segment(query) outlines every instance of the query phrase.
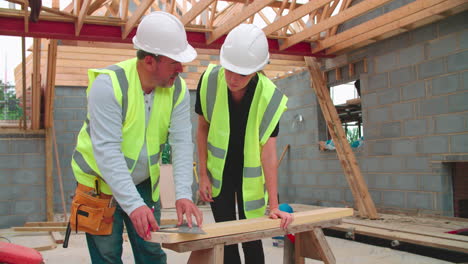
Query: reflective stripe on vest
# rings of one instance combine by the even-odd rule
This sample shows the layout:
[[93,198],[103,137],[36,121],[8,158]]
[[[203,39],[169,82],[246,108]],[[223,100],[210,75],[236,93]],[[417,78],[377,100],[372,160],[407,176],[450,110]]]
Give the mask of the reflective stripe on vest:
[[260,126],[260,139],[264,139],[265,133],[272,119],[278,109],[283,98],[283,94],[276,89],[275,89],[274,93],[272,97],[262,118],[262,120]]
[[210,72],[209,77],[206,97],[206,101],[207,103],[206,105],[208,120],[206,121],[211,122],[211,119],[213,112],[216,96],[217,83],[219,70],[221,69],[221,66],[217,66],[213,68],[214,69]]
[[128,82],[124,69],[117,65],[112,65],[106,68],[106,69],[114,71],[117,77],[122,93],[123,97],[122,98],[122,125],[126,117],[128,106],[128,90],[129,86]]

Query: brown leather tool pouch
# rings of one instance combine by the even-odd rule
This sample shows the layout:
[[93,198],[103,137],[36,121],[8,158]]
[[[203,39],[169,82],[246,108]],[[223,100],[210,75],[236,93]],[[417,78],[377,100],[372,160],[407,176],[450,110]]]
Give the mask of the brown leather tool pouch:
[[95,189],[78,183],[72,203],[71,209],[70,222],[71,229],[77,231],[83,231],[90,234],[97,235],[108,235],[112,233],[113,217],[116,208],[112,195],[108,195],[100,192],[96,193],[97,188]]

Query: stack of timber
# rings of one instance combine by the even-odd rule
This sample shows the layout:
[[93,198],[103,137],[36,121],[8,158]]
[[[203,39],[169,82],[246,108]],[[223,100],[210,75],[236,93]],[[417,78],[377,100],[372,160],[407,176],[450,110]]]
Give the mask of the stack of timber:
[[[451,217],[429,216],[417,216],[398,214],[391,214],[379,213],[380,219],[374,220],[368,219],[364,219],[354,216],[343,218],[341,224],[326,229],[340,231],[344,233],[343,238],[353,239],[357,235],[364,235],[370,237],[379,238],[400,243],[405,243],[461,253],[468,254],[468,236],[452,234],[446,233],[455,230],[463,229],[468,227],[468,219]],[[315,210],[322,208],[317,206],[298,204],[290,204],[295,211]]]

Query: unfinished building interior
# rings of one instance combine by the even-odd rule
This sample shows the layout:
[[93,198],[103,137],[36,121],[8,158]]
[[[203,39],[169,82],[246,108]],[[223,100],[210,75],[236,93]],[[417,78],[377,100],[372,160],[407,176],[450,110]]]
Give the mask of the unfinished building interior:
[[[185,26],[189,43],[197,49],[198,59],[184,65],[182,76],[190,89],[193,141],[196,142],[197,118],[194,108],[198,81],[209,64],[219,64],[219,50],[228,31],[242,23],[256,23],[267,35],[271,56],[264,72],[289,99],[286,112],[281,119],[277,145],[278,159],[278,189],[280,202],[324,207],[353,208],[355,216],[343,218],[340,224],[322,228],[325,234],[407,251],[453,262],[468,262],[468,238],[450,231],[468,229],[468,91],[468,3],[464,0],[201,0],[72,0],[65,4],[57,0],[39,7],[31,5],[25,0],[7,0],[11,8],[0,8],[0,35],[34,37],[31,53],[15,68],[15,90],[25,116],[14,123],[0,123],[0,228],[20,227],[29,222],[54,222],[54,215],[68,211],[76,183],[70,164],[78,133],[86,117],[86,89],[88,85],[87,69],[104,67],[136,56],[131,41],[141,17],[150,12],[161,10],[177,15]],[[342,91],[337,88],[349,90],[354,95],[339,104],[333,101]],[[332,256],[323,255],[318,257],[326,263],[335,263]],[[194,162],[199,161],[195,145]],[[349,140],[351,130],[355,135]]]

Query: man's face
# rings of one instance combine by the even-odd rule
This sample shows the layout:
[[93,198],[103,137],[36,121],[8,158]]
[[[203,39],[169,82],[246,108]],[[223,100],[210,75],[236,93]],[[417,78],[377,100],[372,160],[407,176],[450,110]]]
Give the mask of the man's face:
[[243,75],[230,71],[226,69],[225,72],[225,79],[227,83],[229,89],[233,92],[239,91],[245,88],[250,81],[251,79],[256,73],[254,73],[247,75]]
[[154,61],[154,67],[152,67],[153,79],[155,82],[157,87],[163,87],[168,88],[173,86],[175,80],[179,73],[183,72],[183,67],[181,63],[174,60],[168,57],[164,56],[158,56],[158,58],[153,57]]

